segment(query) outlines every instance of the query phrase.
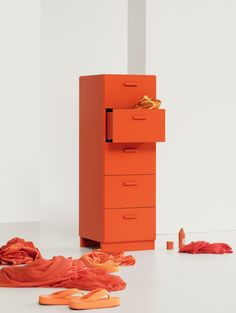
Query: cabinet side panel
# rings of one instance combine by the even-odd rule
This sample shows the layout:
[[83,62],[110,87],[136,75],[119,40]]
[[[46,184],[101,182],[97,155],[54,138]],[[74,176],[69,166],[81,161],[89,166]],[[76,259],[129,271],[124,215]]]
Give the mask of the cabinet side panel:
[[79,146],[79,233],[81,237],[96,241],[102,241],[104,230],[104,165],[105,123],[105,113],[102,105],[103,101],[103,76],[85,76],[80,78],[80,99],[79,118],[80,122],[79,131],[80,131],[79,138],[80,139]]

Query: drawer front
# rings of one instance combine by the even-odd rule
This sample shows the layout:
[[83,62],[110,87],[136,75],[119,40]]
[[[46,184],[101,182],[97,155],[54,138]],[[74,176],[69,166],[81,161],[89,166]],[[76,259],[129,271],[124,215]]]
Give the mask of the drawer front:
[[105,210],[105,242],[109,242],[136,241],[154,240],[156,236],[156,227],[155,208],[134,208],[130,209],[117,209]]
[[112,141],[113,143],[134,142],[161,142],[165,141],[165,109],[154,109],[150,110],[146,109],[113,109],[113,112],[107,112],[107,128],[106,139]]
[[155,207],[156,203],[156,175],[118,175],[116,176],[105,176],[105,208],[117,208],[140,207]]
[[118,143],[105,143],[105,175],[143,174],[155,174],[156,164],[156,143],[138,143],[140,144],[132,143],[128,144]]
[[144,95],[146,95],[154,99],[156,98],[156,77],[151,75],[105,75],[105,87],[104,98],[105,108],[133,108],[139,101]]

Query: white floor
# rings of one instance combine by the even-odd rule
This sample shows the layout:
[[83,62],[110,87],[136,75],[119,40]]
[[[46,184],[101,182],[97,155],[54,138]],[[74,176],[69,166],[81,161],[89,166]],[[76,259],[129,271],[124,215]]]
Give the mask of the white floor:
[[[176,235],[163,235],[157,237],[157,251],[132,252],[138,263],[132,267],[122,268],[119,274],[128,284],[124,291],[111,293],[115,296],[121,296],[121,307],[109,309],[101,309],[97,312],[136,313],[180,313],[236,313],[236,307],[235,295],[236,291],[236,254],[226,255],[197,255],[179,254],[176,249],[172,251],[165,250],[165,240],[176,240]],[[57,225],[50,223],[30,223],[26,224],[0,224],[0,246],[12,237],[17,236],[33,241],[40,249],[43,255],[49,258],[55,255],[71,256],[75,258],[79,257],[86,249],[79,249],[79,241],[74,229],[61,225]],[[38,295],[51,293],[54,289],[44,288],[0,288],[1,312],[41,313],[54,312],[68,312],[68,308],[64,306],[57,307],[41,306],[37,304]],[[230,232],[187,234],[187,242],[194,240],[202,240],[218,242],[226,242],[236,247],[236,232]]]

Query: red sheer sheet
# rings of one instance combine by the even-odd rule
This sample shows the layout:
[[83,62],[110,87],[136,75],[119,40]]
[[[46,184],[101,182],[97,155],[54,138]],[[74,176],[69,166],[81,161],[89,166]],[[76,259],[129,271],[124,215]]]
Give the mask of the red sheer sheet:
[[106,270],[99,268],[89,268],[85,267],[83,262],[80,260],[70,258],[66,258],[62,256],[56,256],[49,260],[43,258],[39,259],[28,265],[22,266],[17,266],[5,267],[0,270],[0,287],[50,287],[73,288],[77,288],[83,290],[92,290],[96,288],[104,288],[110,291],[123,290],[127,284],[117,275],[112,275]]
[[40,251],[36,248],[32,242],[26,241],[24,239],[18,238],[17,237],[8,241],[6,245],[5,245],[0,248],[0,265],[11,265],[28,264],[32,263],[35,260],[42,257],[41,256]]
[[101,268],[105,269],[110,272],[115,272],[119,270],[119,266],[130,266],[135,264],[135,259],[130,255],[125,256],[123,251],[115,252],[108,252],[98,249],[87,253],[84,253],[80,259],[80,260],[84,262],[85,266],[90,267],[94,267]]
[[228,244],[224,243],[211,243],[203,241],[198,241],[196,242],[192,242],[180,248],[179,252],[182,253],[201,254],[201,253],[210,254],[218,254],[233,253],[232,249]]

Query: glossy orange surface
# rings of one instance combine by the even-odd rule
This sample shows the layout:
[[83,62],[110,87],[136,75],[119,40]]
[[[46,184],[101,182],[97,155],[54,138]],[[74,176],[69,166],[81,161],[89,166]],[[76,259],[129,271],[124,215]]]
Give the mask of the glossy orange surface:
[[155,240],[155,206],[150,208],[132,208],[105,210],[105,242],[145,241],[146,240]]
[[113,112],[107,112],[107,139],[112,139],[112,143],[120,142],[161,142],[165,141],[165,110],[161,109],[155,109],[151,110],[145,109],[113,109]]
[[96,75],[80,77],[80,134],[79,153],[80,157],[79,186],[79,230],[81,246],[99,246],[103,249],[120,250],[131,250],[154,249],[156,229],[156,208],[156,141],[165,141],[165,110],[161,109],[150,110],[144,109],[133,109],[137,102],[145,95],[156,99],[156,77],[152,75]]
[[156,202],[156,175],[125,175],[127,176],[119,175],[114,175],[112,176],[105,176],[105,208],[145,207],[155,206]]
[[156,145],[153,141],[153,143],[118,143],[114,144],[108,143],[105,144],[105,175],[145,174],[155,174],[156,170]]
[[156,77],[152,75],[104,75],[104,104],[105,108],[123,108],[127,109],[130,108],[134,108],[134,107],[144,95],[148,95],[150,97],[154,99],[156,98]]

